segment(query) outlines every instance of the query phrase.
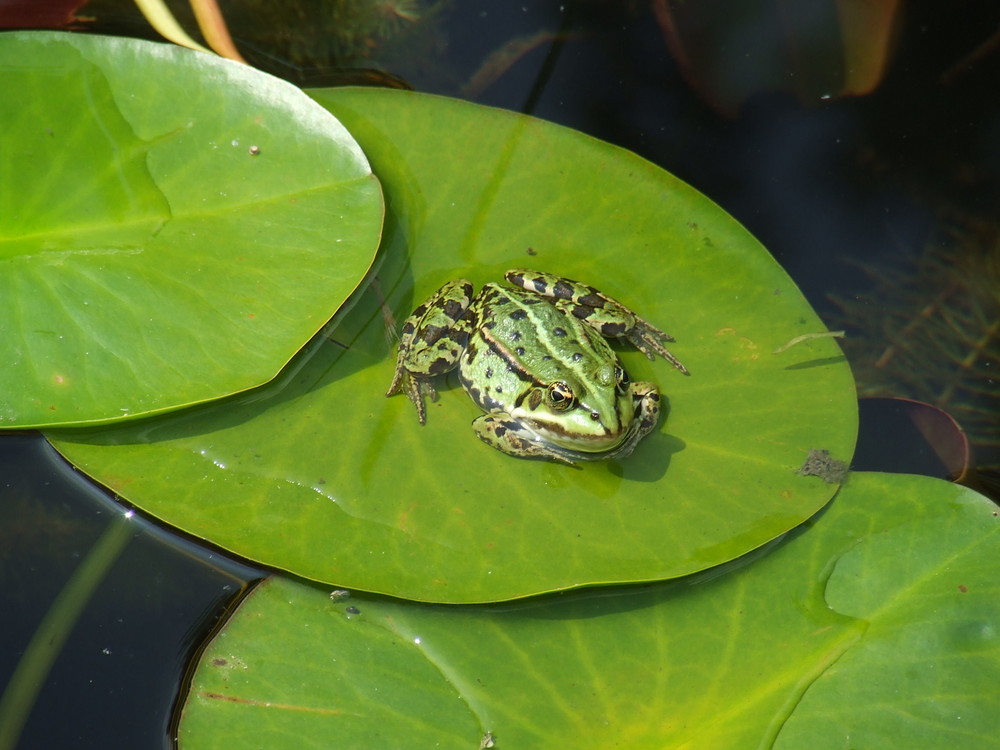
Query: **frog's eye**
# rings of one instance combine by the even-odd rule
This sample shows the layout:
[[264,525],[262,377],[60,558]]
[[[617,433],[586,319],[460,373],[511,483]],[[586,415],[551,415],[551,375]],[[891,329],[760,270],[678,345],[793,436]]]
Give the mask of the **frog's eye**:
[[570,409],[575,404],[575,396],[571,388],[565,382],[559,381],[551,383],[548,387],[548,398],[549,402],[554,409],[561,411]]
[[630,381],[629,377],[624,368],[619,365],[615,367],[616,388],[621,392],[624,392]]

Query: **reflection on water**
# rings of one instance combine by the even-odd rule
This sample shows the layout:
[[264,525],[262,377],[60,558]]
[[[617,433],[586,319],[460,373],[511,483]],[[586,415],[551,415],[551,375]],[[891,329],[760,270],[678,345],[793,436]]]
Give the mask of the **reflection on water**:
[[[0,634],[0,686],[17,673],[22,696],[34,679],[42,682],[36,700],[3,717],[7,728],[23,720],[20,747],[57,748],[166,748],[172,703],[193,653],[249,581],[261,574],[174,534],[167,533],[124,508],[73,470],[36,434],[0,435],[0,611],[7,613]],[[111,567],[92,582],[71,578],[89,562],[110,524],[128,523],[120,552],[104,562]],[[74,597],[87,584],[96,588],[80,602],[83,608],[78,616],[49,618],[45,641],[32,640],[51,608]],[[54,721],[49,707],[56,708],[67,720]],[[64,648],[52,645],[65,636]],[[51,672],[43,665],[51,658]]]

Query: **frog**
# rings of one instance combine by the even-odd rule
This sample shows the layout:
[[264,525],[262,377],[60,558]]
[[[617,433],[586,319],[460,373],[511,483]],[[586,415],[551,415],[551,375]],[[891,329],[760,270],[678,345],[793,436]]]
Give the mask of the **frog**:
[[579,461],[625,459],[658,424],[661,409],[659,388],[651,382],[632,382],[609,340],[628,342],[652,361],[659,355],[685,376],[691,373],[663,344],[676,340],[597,288],[558,275],[526,269],[513,269],[504,274],[509,286],[488,282],[476,293],[472,282],[462,278],[446,282],[412,312],[402,325],[394,373],[386,397],[404,392],[415,407],[420,425],[426,424],[426,400],[437,401],[435,379],[455,369],[466,393],[484,413],[471,422],[474,433],[489,446],[513,457],[546,460],[573,466]]

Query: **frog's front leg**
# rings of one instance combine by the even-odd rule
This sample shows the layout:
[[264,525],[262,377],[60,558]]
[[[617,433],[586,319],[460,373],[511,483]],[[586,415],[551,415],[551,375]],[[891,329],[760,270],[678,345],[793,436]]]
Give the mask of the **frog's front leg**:
[[407,318],[402,327],[394,376],[386,397],[404,391],[416,408],[420,424],[426,421],[425,395],[435,402],[437,394],[431,378],[449,371],[456,366],[465,348],[469,333],[469,322],[464,318],[473,297],[473,285],[463,278],[445,284],[421,305]]
[[492,447],[506,454],[517,457],[546,459],[573,466],[574,462],[559,452],[537,440],[535,433],[528,429],[518,420],[503,412],[497,412],[483,415],[473,420],[472,427],[479,438]]
[[551,299],[553,303],[571,313],[608,338],[625,338],[653,361],[658,353],[686,376],[690,374],[686,367],[663,345],[664,340],[671,342],[675,339],[654,326],[621,303],[591,286],[551,274],[523,269],[514,269],[504,275],[510,283]]

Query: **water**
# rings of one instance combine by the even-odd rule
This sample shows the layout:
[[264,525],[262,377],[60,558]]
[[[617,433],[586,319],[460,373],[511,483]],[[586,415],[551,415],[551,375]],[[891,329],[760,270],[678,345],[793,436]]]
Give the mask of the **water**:
[[[990,52],[956,67],[1000,25],[1000,8],[963,4],[957,13],[926,0],[909,4],[888,78],[870,97],[801,104],[787,95],[759,91],[736,118],[719,115],[699,97],[671,57],[650,11],[639,3],[509,3],[469,0],[443,12],[431,37],[394,50],[385,69],[421,90],[458,96],[465,92],[479,102],[521,111],[576,128],[639,153],[705,192],[756,235],[781,262],[819,311],[833,321],[840,312],[829,297],[856,299],[876,283],[856,268],[858,263],[889,267],[920,254],[945,217],[995,216],[1000,196],[1000,101],[995,95],[1000,53]],[[40,688],[34,710],[27,716],[18,748],[167,748],[170,714],[189,659],[255,572],[134,516],[129,538],[76,619]],[[69,468],[36,435],[0,435],[0,610],[8,614],[0,634],[0,683],[6,682],[50,607],[123,509]],[[330,83],[342,74],[290,56],[258,36],[252,16],[231,31],[252,62],[299,82]],[[84,9],[128,34],[155,37],[131,9],[110,11],[106,1]],[[523,52],[469,87],[488,55],[512,39],[521,41]],[[885,298],[869,309],[872,320],[892,313],[892,301]],[[351,67],[369,67],[361,57],[347,61]],[[562,44],[554,46],[556,32],[568,33]]]

